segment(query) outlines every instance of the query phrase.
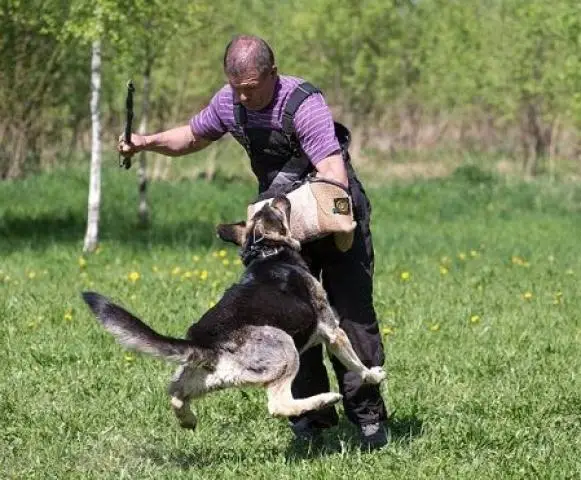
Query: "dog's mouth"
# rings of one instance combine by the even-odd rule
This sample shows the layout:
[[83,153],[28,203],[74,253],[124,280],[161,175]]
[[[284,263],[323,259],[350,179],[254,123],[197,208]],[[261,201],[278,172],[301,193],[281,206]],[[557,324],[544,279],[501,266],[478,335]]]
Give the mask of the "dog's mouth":
[[[265,219],[261,218],[257,215],[248,227],[247,232],[246,241],[241,252],[241,257],[244,264],[247,265],[253,260],[257,258],[267,258],[278,254],[286,248],[296,251],[300,250],[300,243],[290,235],[288,227],[282,222],[270,222]],[[280,223],[279,225],[271,225],[273,224]]]
[[240,254],[242,261],[246,266],[255,258],[265,258],[279,253],[285,249],[300,251],[301,245],[299,241],[292,237],[290,226],[290,201],[284,196],[277,196],[270,204],[266,203],[253,217],[249,222],[240,222],[232,224],[220,224],[217,228],[217,234],[221,239],[235,244],[241,247]]

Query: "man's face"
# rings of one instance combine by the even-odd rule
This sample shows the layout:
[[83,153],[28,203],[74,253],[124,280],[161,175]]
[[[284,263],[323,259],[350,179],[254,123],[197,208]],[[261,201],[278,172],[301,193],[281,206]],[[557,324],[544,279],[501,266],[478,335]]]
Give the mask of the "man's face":
[[234,101],[239,102],[246,108],[250,110],[260,110],[266,107],[272,100],[277,77],[277,70],[274,66],[272,70],[261,75],[254,69],[237,76],[229,76],[228,79],[234,93]]

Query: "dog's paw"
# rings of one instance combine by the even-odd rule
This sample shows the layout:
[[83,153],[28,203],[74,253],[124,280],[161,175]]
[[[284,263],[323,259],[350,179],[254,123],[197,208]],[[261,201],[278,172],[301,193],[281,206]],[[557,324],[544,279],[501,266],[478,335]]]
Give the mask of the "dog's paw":
[[338,393],[332,392],[327,392],[329,393],[322,394],[321,404],[318,408],[324,408],[328,406],[333,405],[337,403],[342,400],[342,395]]
[[386,373],[381,366],[377,366],[369,369],[363,373],[362,379],[364,383],[371,384],[378,384],[382,382],[386,377]]
[[179,419],[179,424],[181,428],[188,429],[194,431],[196,431],[195,430],[197,426],[197,418],[194,416],[191,417],[186,419]]

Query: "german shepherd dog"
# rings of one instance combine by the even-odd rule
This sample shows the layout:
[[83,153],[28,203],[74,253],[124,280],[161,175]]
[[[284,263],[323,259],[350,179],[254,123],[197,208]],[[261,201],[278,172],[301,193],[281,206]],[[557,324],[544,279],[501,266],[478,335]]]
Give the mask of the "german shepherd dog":
[[271,415],[286,417],[336,404],[342,397],[339,393],[328,392],[301,399],[294,399],[290,388],[299,368],[300,353],[312,346],[321,343],[350,370],[357,372],[365,383],[378,384],[386,377],[382,367],[367,368],[358,358],[329,303],[321,284],[311,273],[299,253],[300,245],[289,233],[290,203],[286,197],[279,196],[256,213],[248,223],[222,224],[217,227],[218,237],[241,246],[241,257],[246,268],[239,281],[226,291],[220,301],[190,327],[184,340],[159,334],[133,315],[97,293],[84,291],[83,298],[100,322],[123,346],[180,364],[168,387],[172,407],[181,426],[194,430],[198,419],[190,408],[190,401],[211,391],[238,386],[263,386],[267,389],[268,410]]

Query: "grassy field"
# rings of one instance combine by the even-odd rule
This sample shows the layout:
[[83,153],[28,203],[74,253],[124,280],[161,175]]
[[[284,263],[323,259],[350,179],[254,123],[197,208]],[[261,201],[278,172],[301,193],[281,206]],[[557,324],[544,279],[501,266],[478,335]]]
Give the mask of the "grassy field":
[[571,184],[510,182],[467,167],[448,178],[370,188],[377,261],[375,299],[386,349],[389,386],[384,391],[392,412],[393,443],[380,453],[359,452],[354,429],[346,422],[326,434],[322,448],[296,444],[284,421],[267,417],[264,391],[249,389],[216,393],[195,403],[200,423],[195,433],[178,429],[164,391],[173,366],[122,350],[96,323],[80,299],[79,292],[91,288],[118,300],[163,333],[181,335],[241,272],[235,249],[221,244],[212,234],[215,223],[240,219],[254,186],[230,181],[156,183],[150,188],[154,222],[149,230],[136,228],[136,183],[132,173],[111,168],[105,170],[100,249],[90,257],[81,254],[85,222],[87,183],[84,172],[72,169],[0,185],[0,478],[258,478],[262,479],[395,478],[579,478],[581,474],[581,328],[578,286],[581,269],[581,188]]

